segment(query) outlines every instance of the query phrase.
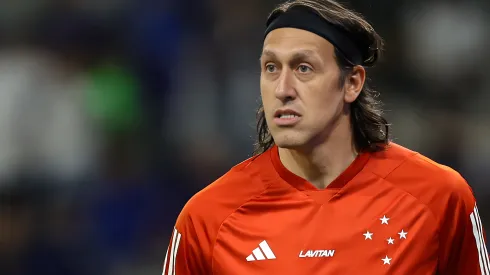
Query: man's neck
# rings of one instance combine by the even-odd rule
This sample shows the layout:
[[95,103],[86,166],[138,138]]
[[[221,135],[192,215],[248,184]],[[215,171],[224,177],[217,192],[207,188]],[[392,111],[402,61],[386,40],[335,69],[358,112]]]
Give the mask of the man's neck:
[[279,148],[279,152],[280,160],[286,168],[295,174],[307,180],[320,189],[324,189],[342,173],[355,160],[357,153],[353,145],[352,135],[351,130],[343,133],[332,135],[324,142],[315,146],[309,150],[299,150],[283,148]]

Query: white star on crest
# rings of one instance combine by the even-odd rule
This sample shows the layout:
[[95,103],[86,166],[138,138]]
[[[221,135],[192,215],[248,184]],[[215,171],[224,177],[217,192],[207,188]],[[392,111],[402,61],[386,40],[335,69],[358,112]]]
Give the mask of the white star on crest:
[[403,230],[397,234],[401,235],[400,236],[400,239],[406,239],[406,234],[407,236],[408,232],[404,232],[404,230]]
[[385,214],[383,217],[384,218],[380,218],[381,222],[381,224],[388,224],[388,220],[391,218],[387,218]]
[[384,265],[388,264],[388,265],[392,264],[389,262],[393,259],[392,258],[388,258],[387,254],[384,259],[382,259]]
[[394,239],[390,237],[388,240],[387,238],[388,244],[394,244]]
[[373,233],[371,233],[368,231],[362,235],[364,235],[365,236],[365,240],[369,239],[372,240],[372,237]]

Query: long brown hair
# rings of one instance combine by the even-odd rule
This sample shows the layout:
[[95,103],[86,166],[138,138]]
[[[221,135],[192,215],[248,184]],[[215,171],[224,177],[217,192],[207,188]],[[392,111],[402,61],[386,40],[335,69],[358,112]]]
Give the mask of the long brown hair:
[[[275,16],[279,13],[285,12],[293,6],[302,6],[309,7],[320,15],[327,21],[345,31],[357,45],[362,52],[363,60],[362,66],[367,68],[372,67],[376,64],[381,54],[383,43],[382,39],[373,28],[362,16],[351,10],[332,0],[294,0],[280,5],[272,11],[268,18]],[[350,106],[351,118],[351,122],[353,129],[353,139],[357,150],[377,151],[382,150],[389,141],[389,125],[386,119],[382,116],[381,103],[377,98],[380,94],[372,89],[365,83],[358,97]],[[260,106],[257,111],[257,140],[255,144],[254,156],[260,154],[266,151],[274,145],[274,141],[266,122],[263,106]],[[335,56],[337,64],[341,71],[340,80],[339,84],[343,85],[355,66],[342,53],[335,49]]]

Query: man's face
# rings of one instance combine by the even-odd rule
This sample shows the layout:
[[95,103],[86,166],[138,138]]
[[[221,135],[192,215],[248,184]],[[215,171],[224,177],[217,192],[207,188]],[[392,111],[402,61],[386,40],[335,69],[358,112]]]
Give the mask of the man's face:
[[261,95],[267,124],[276,144],[283,148],[298,149],[308,147],[314,143],[327,138],[329,132],[339,123],[345,105],[343,88],[339,85],[340,71],[335,59],[333,45],[323,38],[307,31],[291,28],[283,28],[274,30],[268,34],[264,42],[263,51],[261,58]]

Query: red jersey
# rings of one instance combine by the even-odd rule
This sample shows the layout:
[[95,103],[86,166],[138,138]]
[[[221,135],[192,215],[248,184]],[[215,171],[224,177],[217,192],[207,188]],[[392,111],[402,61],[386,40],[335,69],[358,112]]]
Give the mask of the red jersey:
[[489,274],[489,262],[482,225],[472,191],[463,178],[454,170],[434,162],[420,154],[391,143],[385,151],[374,153],[363,153],[333,182],[325,190],[319,190],[310,183],[287,170],[280,161],[277,146],[236,166],[223,176],[190,199],[179,216],[165,257],[163,275],[238,274],[324,275],[329,274],[394,274],[398,275],[461,274],[468,275]]

